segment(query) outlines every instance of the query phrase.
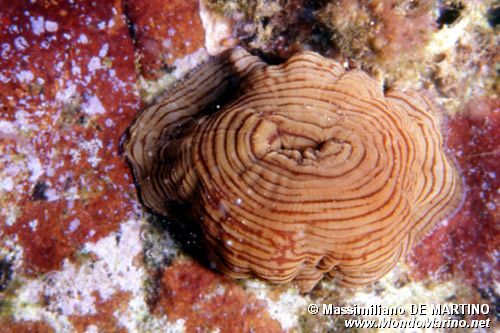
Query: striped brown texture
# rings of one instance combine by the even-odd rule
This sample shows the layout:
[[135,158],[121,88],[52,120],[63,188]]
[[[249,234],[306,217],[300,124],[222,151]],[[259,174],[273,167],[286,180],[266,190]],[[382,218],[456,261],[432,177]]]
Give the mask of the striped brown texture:
[[[192,209],[192,216],[202,227],[209,256],[218,269],[236,278],[255,276],[278,283],[293,281],[306,293],[326,274],[349,286],[368,284],[381,277],[438,221],[446,217],[460,202],[459,180],[456,172],[443,152],[438,120],[430,102],[415,92],[390,92],[385,94],[377,83],[362,71],[346,71],[340,64],[309,52],[298,53],[282,65],[269,66],[240,48],[208,61],[172,89],[154,105],[146,109],[131,127],[124,147],[134,172],[144,204],[160,214],[174,217],[173,203],[187,204]],[[234,98],[224,101],[231,93]]]

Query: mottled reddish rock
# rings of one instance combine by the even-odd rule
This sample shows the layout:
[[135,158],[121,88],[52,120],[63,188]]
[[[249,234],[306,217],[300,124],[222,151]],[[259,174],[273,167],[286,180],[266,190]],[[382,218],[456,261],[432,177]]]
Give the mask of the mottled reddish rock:
[[373,1],[368,1],[367,4],[372,12],[374,22],[373,33],[369,41],[371,47],[375,53],[381,56],[384,60],[391,61],[398,57],[404,56],[410,54],[414,54],[417,50],[421,49],[430,38],[432,33],[436,28],[435,18],[432,14],[433,10],[433,2],[429,0],[416,1],[382,0],[377,0]]
[[271,62],[280,62],[286,60],[295,53],[304,50],[316,51],[326,56],[333,56],[333,46],[330,40],[331,35],[328,27],[321,22],[318,17],[318,12],[328,3],[324,1],[315,1],[301,0],[265,2],[257,5],[250,2],[231,2],[214,0],[204,1],[214,13],[222,13],[231,22],[233,34],[245,48],[263,56]]
[[265,303],[259,301],[253,296],[247,293],[233,281],[205,268],[193,261],[176,261],[162,272],[158,294],[154,301],[154,311],[158,314],[166,313],[170,321],[181,319],[185,319],[186,332],[206,332],[218,329],[222,332],[264,332],[269,333],[282,331],[279,323],[271,318],[264,307]]
[[434,13],[434,2],[429,0],[416,1],[408,0],[340,0],[328,2],[320,16],[321,21],[331,29],[332,40],[343,55],[356,59],[361,58],[368,59],[375,55],[381,61],[399,61],[409,56],[413,58],[417,55],[422,53],[423,46],[430,38],[432,33],[436,28]]
[[86,241],[94,241],[117,229],[120,222],[132,213],[135,191],[126,165],[118,152],[120,137],[141,106],[135,83],[134,50],[122,10],[122,1],[98,2],[90,1],[75,2],[59,1],[30,3],[14,1],[2,3],[0,15],[0,120],[3,125],[0,130],[0,160],[1,175],[10,179],[11,189],[1,197],[0,234],[16,235],[24,251],[24,267],[29,271],[46,271],[58,268],[64,258],[70,256]]
[[251,2],[208,0],[207,5],[217,12],[224,12],[226,17],[233,21],[235,35],[239,37],[241,43],[247,48],[261,54],[274,61],[284,60],[300,50],[313,50],[325,56],[346,60],[363,60],[363,65],[369,65],[374,63],[397,62],[408,59],[415,59],[423,54],[425,44],[430,40],[436,28],[436,1],[426,0],[350,0],[322,1],[297,0],[283,1],[269,1],[256,5]]
[[48,324],[44,322],[40,321],[28,321],[16,322],[12,320],[0,320],[0,333],[14,333],[12,332],[19,333],[52,333],[56,331]]
[[170,65],[177,59],[192,53],[199,49],[204,47],[205,34],[199,14],[199,5],[197,0],[153,0],[149,1],[127,0],[127,14],[132,23],[139,60],[142,66],[141,73],[148,78],[154,78],[159,76],[163,67]]
[[500,247],[500,99],[482,97],[470,102],[463,113],[451,119],[448,123],[447,143],[461,168],[467,190],[464,204],[455,217],[437,228],[416,247],[410,258],[415,278],[424,278],[430,276],[439,277],[460,276],[480,287],[491,286],[492,282],[499,279],[500,269],[499,251]]
[[130,293],[120,292],[113,295],[113,297],[107,300],[102,300],[96,292],[94,296],[95,296],[97,300],[95,306],[95,314],[84,316],[69,316],[69,319],[73,326],[75,333],[82,333],[86,332],[88,327],[91,325],[95,326],[98,330],[98,332],[107,333],[125,333],[129,331],[124,327],[119,325],[118,321],[114,314],[117,311],[124,311],[127,309],[130,298]]

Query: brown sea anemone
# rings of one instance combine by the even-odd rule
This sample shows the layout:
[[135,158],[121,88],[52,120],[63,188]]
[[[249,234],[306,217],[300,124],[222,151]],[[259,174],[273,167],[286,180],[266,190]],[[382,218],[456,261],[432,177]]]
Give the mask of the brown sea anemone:
[[156,103],[142,112],[130,129],[123,148],[133,170],[143,203],[164,216],[179,216],[172,210],[180,204],[190,207],[190,215],[201,227],[209,257],[219,270],[235,278],[255,276],[277,283],[295,281],[303,293],[310,291],[325,274],[345,285],[354,286],[370,283],[384,275],[425,233],[457,207],[460,200],[458,175],[443,151],[438,119],[432,104],[425,98],[414,92],[384,92],[379,84],[362,71],[347,71],[338,63],[310,52],[297,53],[282,65],[270,66],[241,49],[235,49],[205,63],[172,89]]

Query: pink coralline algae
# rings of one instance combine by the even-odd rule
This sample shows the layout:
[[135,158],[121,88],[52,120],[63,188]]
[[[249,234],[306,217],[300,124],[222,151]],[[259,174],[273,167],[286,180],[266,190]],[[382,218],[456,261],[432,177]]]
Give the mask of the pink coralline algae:
[[127,14],[133,23],[132,28],[135,35],[137,49],[141,66],[141,73],[148,78],[154,78],[162,74],[164,68],[172,65],[174,61],[203,47],[205,35],[199,14],[198,0],[159,0],[147,1],[129,0],[127,4]]
[[85,241],[94,241],[118,228],[120,222],[133,211],[134,190],[125,164],[118,153],[119,138],[140,105],[135,80],[134,50],[123,13],[121,1],[102,3],[80,0],[77,4],[44,2],[31,3],[14,1],[3,3],[0,16],[0,170],[5,191],[0,198],[0,235],[16,236],[24,251],[23,267],[30,272],[46,271],[59,268],[63,258],[70,257]]
[[265,302],[258,300],[235,283],[220,275],[211,271],[192,261],[176,261],[161,273],[160,283],[156,297],[152,300],[154,312],[158,313],[166,313],[168,317],[175,320],[183,318],[186,322],[186,332],[204,331],[235,332],[266,332],[271,333],[283,331],[279,323],[270,317],[266,310]]
[[439,277],[452,276],[462,277],[481,288],[486,288],[499,279],[500,265],[500,162],[500,99],[483,97],[469,102],[463,113],[451,119],[448,124],[448,138],[447,143],[462,170],[463,177],[468,188],[465,200],[457,215],[439,227],[415,249],[411,257],[414,277],[421,278],[431,275]]

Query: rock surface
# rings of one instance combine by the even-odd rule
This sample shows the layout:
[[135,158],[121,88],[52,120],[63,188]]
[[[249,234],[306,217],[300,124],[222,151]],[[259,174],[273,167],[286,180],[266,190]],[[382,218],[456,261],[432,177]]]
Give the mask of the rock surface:
[[[298,1],[264,0],[255,1],[207,0],[202,7],[195,1],[148,1],[116,0],[107,2],[46,0],[42,1],[0,1],[0,332],[151,332],[234,331],[234,327],[250,332],[346,330],[343,320],[366,316],[315,316],[307,314],[307,304],[407,306],[412,303],[488,303],[491,310],[487,317],[498,327],[499,286],[499,138],[498,82],[495,66],[499,59],[495,1],[421,1],[424,6],[412,20],[413,27],[435,22],[423,28],[422,34],[412,39],[412,45],[420,45],[423,52],[414,57],[411,52],[400,58],[397,42],[405,39],[386,30],[415,11],[404,9],[414,1],[375,1],[391,8],[378,9],[361,0],[355,2],[381,30],[374,33],[365,29],[371,22],[361,18],[354,30],[334,15],[351,16],[338,6],[346,6],[346,1]],[[313,49],[353,67],[368,69],[385,87],[424,88],[443,106],[447,144],[460,167],[468,193],[459,214],[436,228],[412,255],[381,280],[368,287],[354,290],[340,288],[325,280],[310,294],[302,297],[293,286],[277,287],[253,280],[234,282],[215,273],[191,256],[199,241],[180,225],[150,215],[141,208],[129,170],[119,151],[120,137],[142,106],[206,57],[204,46],[230,41],[218,49],[233,45],[234,39],[274,61],[286,58],[299,49]],[[370,36],[382,36],[395,45],[389,54],[375,52],[380,43],[359,46],[359,58],[346,53],[338,41],[347,40],[349,30],[359,34],[370,32]],[[223,19],[223,35],[205,34],[208,20],[202,21],[198,12],[201,7],[213,12],[212,20]],[[214,20],[208,28],[217,31]]]

